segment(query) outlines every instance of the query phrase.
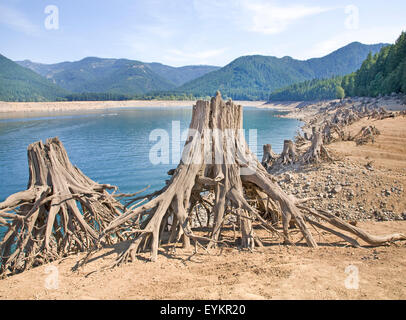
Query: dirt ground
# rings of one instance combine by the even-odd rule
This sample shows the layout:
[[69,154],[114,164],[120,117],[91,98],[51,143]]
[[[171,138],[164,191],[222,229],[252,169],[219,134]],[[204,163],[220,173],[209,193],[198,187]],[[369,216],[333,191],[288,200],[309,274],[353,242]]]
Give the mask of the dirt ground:
[[[196,255],[192,250],[178,249],[173,253],[162,248],[157,263],[148,262],[148,254],[143,255],[138,261],[112,269],[108,268],[113,263],[125,244],[121,244],[98,252],[82,269],[74,270],[77,263],[85,254],[77,255],[0,280],[0,299],[202,299],[406,299],[406,240],[386,246],[354,248],[346,245],[333,235],[311,230],[320,247],[316,249],[308,248],[302,241],[292,246],[283,246],[278,239],[267,239],[264,247],[252,252],[229,248],[212,250],[208,253],[201,248]],[[302,186],[307,182],[310,187],[301,191],[300,196],[317,195],[321,192],[325,193],[314,205],[322,207],[334,204],[330,212],[357,212],[358,226],[375,235],[381,235],[399,232],[406,234],[406,221],[402,215],[406,212],[406,198],[403,191],[406,186],[406,116],[377,121],[373,123],[381,132],[374,143],[357,147],[354,142],[340,142],[329,145],[329,149],[337,160],[334,164],[323,164],[319,169],[306,171],[295,176],[296,182]],[[344,182],[343,192],[326,197],[325,188],[334,187],[339,182]],[[352,125],[350,129],[355,132],[367,123],[363,120]],[[229,243],[235,241],[231,230],[224,234]],[[297,190],[296,184],[292,183],[284,189],[289,193]],[[383,221],[379,221],[373,212],[377,209],[381,210]],[[259,229],[255,232],[262,237],[271,237],[264,230]],[[297,230],[291,229],[294,241],[300,240]],[[373,171],[365,169],[365,164],[373,160]],[[387,208],[377,208],[384,201]],[[348,191],[351,187],[353,193],[349,199]],[[392,187],[389,197],[383,189],[388,191]]]
[[[201,249],[197,254],[179,248],[174,255],[162,251],[156,264],[143,259],[114,269],[101,270],[111,265],[121,248],[118,246],[105,249],[94,256],[84,268],[77,271],[71,271],[82,255],[69,257],[59,262],[51,263],[58,269],[50,270],[49,265],[42,266],[0,281],[0,299],[243,299],[406,299],[406,243],[375,248],[367,247],[357,249],[346,246],[333,236],[323,234],[315,235],[321,246],[317,249],[311,249],[300,243],[295,246],[281,246],[276,242],[270,243],[264,248],[252,253],[235,249],[213,250],[210,255]],[[362,222],[360,226],[375,234],[398,232],[406,233],[406,221],[392,221],[388,222]],[[358,289],[346,286],[346,282],[355,285],[350,280],[358,273]],[[57,270],[59,278],[58,287],[50,280]],[[227,234],[232,238],[232,231]]]

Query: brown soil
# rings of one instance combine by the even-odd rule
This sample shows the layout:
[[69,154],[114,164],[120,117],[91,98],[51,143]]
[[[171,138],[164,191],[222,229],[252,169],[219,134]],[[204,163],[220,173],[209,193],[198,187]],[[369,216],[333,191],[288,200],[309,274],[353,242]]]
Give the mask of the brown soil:
[[[47,289],[45,284],[49,276],[46,265],[0,280],[0,299],[406,299],[406,242],[373,248],[368,246],[358,249],[346,246],[334,235],[323,233],[319,234],[312,229],[313,236],[321,244],[318,249],[307,248],[303,241],[294,246],[282,246],[277,239],[266,241],[266,247],[252,252],[233,249],[213,250],[208,254],[200,248],[198,254],[178,248],[173,255],[161,248],[157,263],[148,262],[148,253],[135,262],[113,269],[102,269],[113,263],[123,244],[101,250],[84,268],[77,271],[72,270],[83,254],[52,263],[59,272],[59,289]],[[306,171],[291,173],[301,186],[298,197],[325,194],[321,199],[313,202],[312,206],[325,208],[333,204],[332,212],[355,212],[343,218],[358,220],[357,225],[374,234],[406,233],[406,223],[402,215],[406,210],[406,198],[403,193],[406,183],[406,117],[376,121],[371,121],[381,132],[374,143],[356,147],[355,142],[339,142],[327,146],[338,161],[317,166]],[[359,269],[359,289],[346,289],[345,281],[349,275],[345,271],[350,264]],[[355,133],[368,122],[364,119],[350,127]],[[337,193],[323,191],[341,183],[345,186]],[[286,190],[298,192],[293,182],[283,185]],[[229,231],[224,236],[233,242],[233,232]],[[299,233],[292,229],[294,239],[300,240]],[[364,167],[371,160],[373,171]],[[374,214],[373,210],[380,210],[381,219]],[[265,231],[257,229],[259,235],[266,236]],[[306,188],[302,189],[303,182],[310,182]],[[382,190],[391,191],[389,196]],[[379,221],[375,220],[399,220],[395,221]],[[353,194],[349,197],[349,188]],[[383,201],[386,208],[381,208]]]
[[[322,243],[319,249],[309,249],[301,243],[295,246],[282,246],[276,243],[254,253],[233,249],[215,250],[209,255],[202,251],[195,255],[191,252],[178,248],[175,255],[168,255],[162,250],[157,263],[152,263],[142,260],[113,269],[97,271],[113,263],[120,246],[105,249],[99,253],[81,270],[77,272],[71,271],[80,256],[73,256],[53,264],[59,271],[59,289],[47,289],[45,283],[47,276],[45,265],[0,281],[0,299],[406,299],[406,245],[401,244],[375,248],[366,247],[359,249],[346,247],[333,236],[323,234],[315,237]],[[377,234],[396,232],[406,232],[406,222],[369,222],[359,224],[365,229]],[[350,264],[359,269],[359,289],[347,289],[344,282],[349,275],[345,271]]]

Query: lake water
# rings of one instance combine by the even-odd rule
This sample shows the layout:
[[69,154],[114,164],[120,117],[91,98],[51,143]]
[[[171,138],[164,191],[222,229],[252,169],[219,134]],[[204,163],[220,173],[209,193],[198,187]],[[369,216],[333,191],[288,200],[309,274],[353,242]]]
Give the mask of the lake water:
[[[0,119],[0,201],[4,200],[9,194],[26,189],[28,178],[28,170],[26,150],[28,145],[39,140],[45,140],[50,137],[58,136],[64,145],[72,163],[78,167],[93,180],[118,186],[121,192],[131,193],[152,185],[148,192],[164,187],[168,169],[176,168],[176,164],[166,164],[152,165],[149,159],[149,151],[156,141],[148,141],[151,131],[158,128],[166,130],[171,135],[172,121],[179,121],[181,132],[189,126],[192,111],[190,107],[168,108],[153,108],[113,109],[80,113],[63,114],[49,114],[39,117],[8,119]],[[258,157],[262,158],[262,145],[268,143],[272,144],[274,150],[279,153],[283,147],[283,140],[293,138],[300,125],[298,120],[274,117],[280,113],[271,110],[245,107],[244,112],[244,129],[257,129],[257,139],[258,143],[257,152]]]

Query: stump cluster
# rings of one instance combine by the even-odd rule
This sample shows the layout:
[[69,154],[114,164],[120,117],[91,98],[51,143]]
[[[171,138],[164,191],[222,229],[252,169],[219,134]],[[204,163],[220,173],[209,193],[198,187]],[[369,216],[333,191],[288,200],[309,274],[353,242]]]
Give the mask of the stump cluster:
[[[151,261],[157,261],[160,246],[164,244],[175,244],[181,241],[186,248],[193,242],[196,250],[199,246],[209,250],[216,246],[232,245],[251,250],[264,245],[267,240],[256,236],[255,227],[262,227],[278,236],[286,244],[291,243],[288,229],[291,222],[296,225],[307,245],[314,248],[318,246],[308,226],[328,231],[355,246],[360,246],[356,239],[341,231],[352,234],[373,245],[378,245],[406,238],[402,233],[380,237],[374,236],[326,212],[309,208],[304,205],[307,199],[297,199],[285,193],[249,149],[242,130],[243,107],[230,101],[224,102],[219,92],[209,101],[198,101],[194,107],[187,140],[184,146],[181,160],[176,169],[170,171],[171,178],[165,187],[146,196],[122,195],[106,192],[115,187],[94,182],[71,164],[61,142],[56,139],[49,139],[44,146],[40,141],[28,147],[30,175],[28,189],[13,195],[0,204],[0,220],[8,229],[0,244],[3,274],[6,270],[17,272],[80,250],[90,250],[84,264],[94,250],[107,243],[127,240],[127,247],[118,258],[116,265],[135,260],[139,252],[151,251]],[[209,231],[207,236],[198,235],[190,224],[198,206],[207,210]],[[241,234],[240,243],[228,244],[223,241],[222,234],[225,222],[230,215],[236,218],[236,230]],[[315,131],[312,138],[312,150],[305,158],[319,157],[321,133]],[[286,143],[286,162],[296,159],[295,150],[290,143]],[[265,162],[275,158],[270,149]],[[276,223],[282,219],[282,232],[277,229]],[[125,204],[118,200],[130,197]]]

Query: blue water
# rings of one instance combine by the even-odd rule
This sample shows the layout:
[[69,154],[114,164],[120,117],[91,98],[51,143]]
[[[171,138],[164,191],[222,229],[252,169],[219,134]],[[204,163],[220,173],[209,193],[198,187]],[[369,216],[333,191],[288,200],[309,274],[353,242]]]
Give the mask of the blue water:
[[[176,164],[166,164],[152,165],[149,159],[150,148],[157,142],[149,141],[149,136],[152,130],[159,128],[166,129],[171,136],[172,121],[180,121],[181,132],[189,126],[191,115],[191,107],[180,107],[178,108],[143,108],[104,110],[90,113],[77,113],[65,115],[55,114],[34,118],[0,119],[0,201],[4,200],[9,194],[26,189],[28,178],[28,170],[26,150],[28,145],[39,140],[45,141],[48,137],[58,136],[64,145],[72,163],[78,167],[93,180],[118,186],[121,192],[135,192],[151,184],[148,192],[163,187],[168,177],[166,173],[170,168],[175,168]],[[258,140],[257,153],[258,157],[262,158],[262,144],[271,143],[275,152],[281,152],[284,139],[292,139],[299,127],[300,121],[275,117],[278,113],[274,111],[247,107],[244,111],[244,129],[257,129],[257,136]]]

